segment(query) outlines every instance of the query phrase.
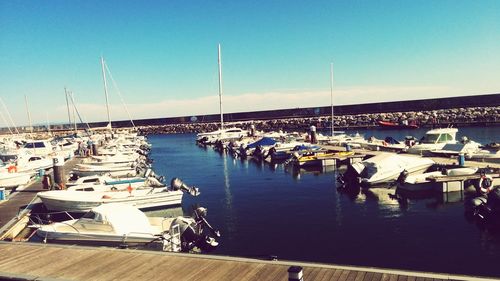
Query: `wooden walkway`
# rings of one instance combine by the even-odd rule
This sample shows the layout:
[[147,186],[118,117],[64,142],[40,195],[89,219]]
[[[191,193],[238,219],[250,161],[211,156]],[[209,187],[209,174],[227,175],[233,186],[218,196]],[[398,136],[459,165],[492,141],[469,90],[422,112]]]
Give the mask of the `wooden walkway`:
[[445,274],[438,274],[411,272],[371,268],[351,267],[293,262],[269,261],[208,255],[185,254],[106,248],[45,244],[6,242],[0,242],[0,279],[37,280],[203,280],[207,281],[216,280],[288,280],[287,268],[292,265],[298,265],[303,267],[305,281],[315,280],[324,281],[428,281],[451,280],[494,280],[494,279],[466,276],[453,276]]

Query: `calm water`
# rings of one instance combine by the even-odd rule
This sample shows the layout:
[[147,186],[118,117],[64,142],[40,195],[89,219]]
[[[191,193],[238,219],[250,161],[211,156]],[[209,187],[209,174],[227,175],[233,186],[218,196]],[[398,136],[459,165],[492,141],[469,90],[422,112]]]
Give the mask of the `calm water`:
[[[428,198],[399,201],[388,198],[391,190],[379,189],[369,192],[347,195],[336,190],[336,171],[295,173],[280,166],[273,166],[252,161],[243,161],[216,152],[211,148],[196,147],[194,134],[148,136],[153,146],[151,156],[154,160],[154,170],[166,178],[179,177],[189,184],[199,187],[202,194],[195,198],[186,196],[182,206],[183,211],[187,212],[197,204],[208,208],[208,221],[222,232],[219,246],[213,254],[263,258],[275,255],[280,259],[394,268],[479,275],[500,276],[500,233],[489,230],[465,218],[461,194],[453,194],[447,198],[436,196]],[[500,128],[463,128],[459,132],[477,141],[486,143],[498,140]],[[421,136],[425,131],[359,131],[367,136],[373,135],[381,138],[389,135],[399,138],[406,135]]]

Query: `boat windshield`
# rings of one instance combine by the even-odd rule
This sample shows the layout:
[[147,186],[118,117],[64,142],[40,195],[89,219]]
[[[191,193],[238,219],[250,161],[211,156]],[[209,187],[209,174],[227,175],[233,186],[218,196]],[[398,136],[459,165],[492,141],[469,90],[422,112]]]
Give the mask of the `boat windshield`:
[[422,143],[440,143],[447,142],[455,140],[454,139],[452,135],[447,133],[443,133],[445,134],[427,134],[419,141]]

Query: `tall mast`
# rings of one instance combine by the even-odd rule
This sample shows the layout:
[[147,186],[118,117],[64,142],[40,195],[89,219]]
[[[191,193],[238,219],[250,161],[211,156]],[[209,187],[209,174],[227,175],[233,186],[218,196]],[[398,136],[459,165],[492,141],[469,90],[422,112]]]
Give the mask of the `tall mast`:
[[333,98],[333,63],[331,63],[330,66],[330,80],[331,104],[331,132],[332,138],[334,135],[334,115]]
[[107,84],[106,73],[104,64],[104,60],[102,56],[101,57],[102,74],[103,76],[104,88],[106,103],[107,114],[108,120],[108,125],[110,128],[111,130],[111,123],[109,107],[108,95]]
[[51,134],[50,127],[49,119],[48,114],[48,112],[46,112],[46,118],[47,126],[47,130],[49,135]]
[[71,100],[73,107],[72,114],[73,118],[75,137],[78,131],[76,116],[76,104],[75,106],[74,101],[73,92],[69,92],[68,94]]
[[221,51],[220,42],[218,45],[218,78],[219,94],[220,112],[221,129],[222,131],[224,127],[223,118],[222,97],[222,75],[221,56]]
[[64,87],[65,96],[67,105],[68,119],[68,124],[71,129],[72,124],[70,110],[68,98],[68,93],[66,87]]
[[[3,100],[3,99],[0,98],[0,102],[2,103],[3,107],[8,118],[7,123],[6,121],[7,125],[9,120],[10,122],[10,123],[18,135],[19,133],[19,129],[18,131],[17,127],[14,122],[9,110],[8,109],[6,105]],[[10,132],[10,129],[9,130]]]
[[30,129],[30,132],[33,133],[33,129],[32,124],[31,114],[29,109],[28,104],[27,96],[25,94],[25,100],[26,108],[28,116],[29,125]]

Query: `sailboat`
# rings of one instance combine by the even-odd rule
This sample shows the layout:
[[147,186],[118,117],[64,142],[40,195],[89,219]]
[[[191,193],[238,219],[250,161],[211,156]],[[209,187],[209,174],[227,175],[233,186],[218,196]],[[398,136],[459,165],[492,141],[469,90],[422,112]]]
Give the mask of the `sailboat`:
[[[333,81],[334,83],[333,76],[333,63],[330,63],[330,83],[331,105],[331,136],[325,137],[326,143],[333,145],[341,145],[350,144],[354,142],[359,141],[365,139],[361,136],[357,135],[351,136],[346,134],[342,131],[335,132],[334,125],[334,116],[333,93]],[[318,135],[318,141],[322,141],[321,137]]]
[[223,111],[222,102],[222,76],[221,53],[221,48],[219,43],[218,45],[218,81],[219,97],[220,119],[220,129],[212,132],[201,133],[197,134],[197,143],[206,144],[214,144],[218,141],[224,142],[228,142],[231,140],[240,138],[248,135],[248,131],[240,128],[234,127],[224,129]]

